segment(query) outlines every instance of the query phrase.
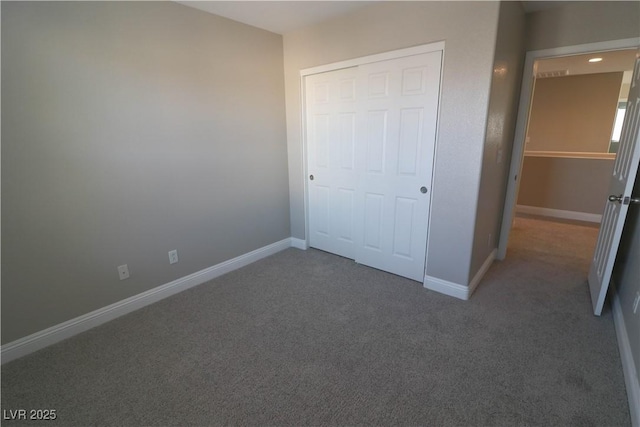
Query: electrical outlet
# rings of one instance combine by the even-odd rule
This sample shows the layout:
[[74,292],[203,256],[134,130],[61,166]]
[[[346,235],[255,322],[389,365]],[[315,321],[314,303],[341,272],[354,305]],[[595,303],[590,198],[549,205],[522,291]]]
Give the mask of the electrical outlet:
[[492,241],[492,233],[489,233],[488,238],[487,245],[490,250],[493,242]]
[[633,313],[636,314],[638,309],[638,307],[640,304],[640,292],[637,292],[635,300],[633,306]]
[[177,250],[172,250],[168,252],[169,260],[170,264],[174,264],[178,262],[178,255]]
[[119,275],[119,279],[122,280],[128,279],[130,277],[129,273],[128,266],[129,265],[125,264],[117,267],[117,268]]

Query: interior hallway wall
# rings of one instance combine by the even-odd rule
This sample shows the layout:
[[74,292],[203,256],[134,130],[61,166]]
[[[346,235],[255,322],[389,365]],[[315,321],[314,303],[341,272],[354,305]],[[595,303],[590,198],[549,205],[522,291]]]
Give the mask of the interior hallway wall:
[[517,204],[520,205],[575,212],[602,215],[608,194],[609,181],[613,170],[614,159],[594,159],[582,158],[525,156],[521,173],[521,180]]
[[559,77],[543,78],[536,80],[527,133],[526,151],[592,152],[597,153],[608,153],[621,87],[623,72],[613,72]]

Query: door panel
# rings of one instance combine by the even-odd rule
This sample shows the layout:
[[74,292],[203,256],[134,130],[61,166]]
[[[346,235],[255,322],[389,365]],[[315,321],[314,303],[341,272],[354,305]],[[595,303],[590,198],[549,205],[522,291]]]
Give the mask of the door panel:
[[413,108],[411,109],[403,109],[400,114],[400,131],[398,151],[398,174],[415,176],[417,171],[418,148],[420,144],[422,124],[423,119],[422,116],[423,108]]
[[315,166],[317,167],[326,168],[328,165],[328,154],[329,146],[328,148],[329,130],[329,115],[325,114],[319,114],[314,116],[312,131],[312,137],[314,141],[316,149]]
[[339,164],[342,169],[354,171],[355,144],[356,128],[356,113],[341,113],[339,116],[339,124],[340,128],[339,139]]
[[380,252],[381,248],[382,234],[382,225],[384,205],[384,196],[380,194],[374,194],[369,193],[365,194],[364,217],[364,227],[363,231],[364,235],[364,249]]
[[337,237],[338,239],[348,243],[353,244],[354,236],[353,224],[354,212],[354,190],[350,189],[338,188],[336,220],[337,232]]
[[357,136],[356,83],[357,69],[352,68],[332,72],[319,74],[306,77],[306,100],[308,164],[309,176],[313,175],[313,180],[309,180],[309,240],[312,247],[355,259],[354,243],[356,174],[355,165],[355,143]]
[[329,237],[329,221],[330,201],[329,203],[330,195],[330,187],[319,185],[315,189],[315,196],[314,198],[316,201],[313,212],[316,225],[316,232],[324,237]]
[[399,197],[396,198],[394,231],[393,236],[393,254],[406,259],[412,261],[412,236],[416,221],[415,214],[415,210],[418,200]]
[[369,173],[384,173],[386,140],[387,136],[387,111],[369,111],[367,114],[367,124],[366,171]]
[[[424,280],[424,272],[430,198],[429,192],[432,179],[440,81],[441,53],[435,52],[388,61],[371,63],[359,67],[359,104],[364,111],[366,130],[366,140],[358,142],[367,153],[361,186],[367,199],[363,207],[365,217],[372,216],[379,219],[379,224],[374,225],[372,220],[368,221],[363,237],[357,241],[356,258],[357,262],[420,281]],[[378,196],[374,214],[368,210],[373,209],[369,200],[374,193]],[[374,233],[376,245],[372,245]],[[427,192],[420,192],[423,186]]]
[[620,142],[618,153],[615,161],[609,188],[610,199],[606,203],[594,256],[590,269],[588,279],[593,308],[595,316],[601,314],[610,281],[625,220],[629,205],[632,199],[632,191],[640,160],[640,50],[635,65]]

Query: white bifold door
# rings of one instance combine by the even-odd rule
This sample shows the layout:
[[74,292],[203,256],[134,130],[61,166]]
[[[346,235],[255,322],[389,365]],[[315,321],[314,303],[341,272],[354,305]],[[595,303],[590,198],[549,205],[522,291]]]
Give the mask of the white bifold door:
[[350,258],[359,263],[423,282],[424,274],[440,83],[441,52],[437,51],[312,75],[305,77],[305,99],[309,205],[309,246]]

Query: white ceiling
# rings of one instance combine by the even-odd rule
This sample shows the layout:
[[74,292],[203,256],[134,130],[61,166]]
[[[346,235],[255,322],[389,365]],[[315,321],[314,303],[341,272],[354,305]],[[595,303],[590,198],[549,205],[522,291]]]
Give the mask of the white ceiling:
[[[240,0],[232,1],[188,1],[174,0],[175,2],[276,33],[283,34],[338,16],[369,5],[377,1],[345,0],[317,1],[319,0],[251,1]],[[544,1],[521,1],[526,12],[532,12],[549,9],[566,5],[568,1],[548,0]]]
[[[243,0],[215,1],[200,0],[192,1],[172,0],[178,3],[266,30],[274,33],[283,34],[339,16],[370,5],[380,0],[367,1],[363,0],[291,0],[275,1],[267,0],[247,1]],[[542,1],[520,1],[526,13],[535,12],[566,6],[573,1],[544,0]],[[434,1],[432,0],[409,0],[413,1]],[[401,0],[386,0],[390,1],[403,1]],[[440,0],[444,1],[457,1],[455,0]]]
[[282,34],[296,30],[349,12],[370,5],[374,1],[180,1],[174,0],[178,3],[237,21],[275,33]]

